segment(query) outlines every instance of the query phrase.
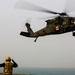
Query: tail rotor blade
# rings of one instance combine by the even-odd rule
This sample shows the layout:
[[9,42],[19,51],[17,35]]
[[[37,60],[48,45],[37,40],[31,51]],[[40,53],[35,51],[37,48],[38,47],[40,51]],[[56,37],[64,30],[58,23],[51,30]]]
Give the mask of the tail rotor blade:
[[26,19],[25,22],[26,23],[32,24],[31,23],[32,18],[30,17]]

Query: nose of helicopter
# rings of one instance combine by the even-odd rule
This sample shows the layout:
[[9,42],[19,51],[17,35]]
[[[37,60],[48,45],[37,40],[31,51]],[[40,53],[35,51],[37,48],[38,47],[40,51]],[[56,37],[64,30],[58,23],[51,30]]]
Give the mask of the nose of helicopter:
[[74,26],[75,24],[75,17],[74,19]]
[[70,22],[71,22],[71,24],[75,25],[75,18],[72,18]]

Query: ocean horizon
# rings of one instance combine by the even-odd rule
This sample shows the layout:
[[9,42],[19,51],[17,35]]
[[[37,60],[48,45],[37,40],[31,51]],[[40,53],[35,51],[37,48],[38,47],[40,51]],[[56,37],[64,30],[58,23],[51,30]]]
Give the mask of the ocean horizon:
[[[38,75],[75,75],[75,68],[15,68],[14,70],[13,68],[13,73],[21,74],[25,74]],[[1,68],[0,69],[1,74],[3,72]]]

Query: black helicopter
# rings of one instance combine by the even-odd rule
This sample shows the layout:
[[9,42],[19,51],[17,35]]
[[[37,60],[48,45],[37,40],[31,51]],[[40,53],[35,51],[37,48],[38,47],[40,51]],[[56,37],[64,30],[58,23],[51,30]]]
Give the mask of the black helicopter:
[[[39,31],[33,32],[33,30],[31,29],[30,24],[28,23],[25,24],[26,27],[27,27],[27,30],[28,32],[24,32],[23,31],[19,34],[23,36],[30,37],[30,38],[36,38],[34,41],[35,43],[38,37],[40,37],[40,36],[45,36],[45,35],[55,35],[55,34],[63,34],[63,33],[72,32],[72,35],[75,36],[75,32],[74,31],[75,30],[75,17],[70,17],[66,12],[58,13],[58,12],[51,11],[32,4],[30,6],[36,6],[37,8],[40,8],[38,10],[33,8],[29,7],[27,9],[30,9],[30,10],[36,10],[36,11],[47,12],[47,13],[55,14],[55,15],[58,14],[58,16],[52,19],[49,19],[45,21],[47,24],[46,24],[46,27],[41,29],[41,30],[38,30]],[[26,8],[25,9],[26,9]],[[40,10],[41,9],[41,10]]]

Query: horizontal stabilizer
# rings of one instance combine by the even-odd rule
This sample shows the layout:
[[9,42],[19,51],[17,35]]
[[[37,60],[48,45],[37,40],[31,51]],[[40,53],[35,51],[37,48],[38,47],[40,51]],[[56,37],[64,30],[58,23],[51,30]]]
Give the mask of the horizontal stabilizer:
[[21,32],[20,35],[28,37],[30,37],[30,33],[25,32]]

